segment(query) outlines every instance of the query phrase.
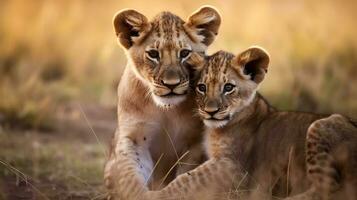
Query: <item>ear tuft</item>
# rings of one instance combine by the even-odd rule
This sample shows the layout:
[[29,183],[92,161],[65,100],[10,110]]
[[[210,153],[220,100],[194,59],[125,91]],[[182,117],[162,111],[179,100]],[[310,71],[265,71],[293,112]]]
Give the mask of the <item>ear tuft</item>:
[[204,68],[205,64],[205,56],[203,52],[199,53],[200,52],[192,52],[191,56],[184,62],[189,66],[187,66],[190,71],[190,80],[198,80],[198,78]]
[[267,72],[270,59],[269,55],[263,48],[255,46],[251,47],[238,55],[236,58],[236,62],[240,68],[242,68],[243,73],[246,75],[250,76],[250,79],[257,83],[260,83],[264,78]]
[[115,31],[119,41],[121,45],[128,49],[137,41],[137,42],[149,31],[151,26],[150,25],[147,18],[143,15],[135,10],[131,9],[124,9],[126,10],[119,11],[114,17],[113,22]]
[[203,6],[191,15],[188,20],[184,27],[185,27],[188,33],[195,41],[196,42],[202,43],[207,46],[208,46],[214,41],[215,37],[218,33],[218,29],[219,29],[221,23],[221,19],[220,15],[216,9],[210,6]]
[[193,51],[191,55],[186,61],[186,63],[190,65],[190,68],[196,71],[200,72],[202,70],[205,63],[205,58],[203,53],[194,52]]

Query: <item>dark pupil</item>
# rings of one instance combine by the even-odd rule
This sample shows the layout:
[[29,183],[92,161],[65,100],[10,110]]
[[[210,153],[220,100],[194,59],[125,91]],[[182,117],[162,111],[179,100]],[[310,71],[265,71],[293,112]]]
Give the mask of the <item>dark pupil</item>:
[[151,58],[159,58],[159,54],[158,51],[154,50],[150,50],[148,53]]
[[180,52],[180,58],[184,58],[188,56],[190,52],[189,50],[183,50],[181,51]]
[[225,92],[229,92],[232,91],[233,87],[233,85],[231,84],[226,84],[224,87]]
[[205,92],[206,90],[206,86],[202,84],[201,83],[198,87],[198,88],[201,92]]

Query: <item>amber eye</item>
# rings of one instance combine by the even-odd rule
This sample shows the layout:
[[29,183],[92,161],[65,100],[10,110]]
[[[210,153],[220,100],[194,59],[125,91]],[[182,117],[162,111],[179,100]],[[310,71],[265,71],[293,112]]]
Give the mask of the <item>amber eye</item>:
[[206,85],[202,84],[198,84],[197,86],[197,90],[202,93],[205,93],[206,91]]
[[191,50],[185,49],[184,49],[180,51],[179,55],[180,59],[183,59],[189,56],[191,52]]
[[224,85],[224,90],[223,88],[225,94],[226,93],[232,92],[235,86],[236,85],[230,84],[232,83],[228,83]]
[[156,50],[152,50],[154,49],[150,50],[146,52],[149,57],[149,58],[157,60],[159,60],[160,56],[158,51]]

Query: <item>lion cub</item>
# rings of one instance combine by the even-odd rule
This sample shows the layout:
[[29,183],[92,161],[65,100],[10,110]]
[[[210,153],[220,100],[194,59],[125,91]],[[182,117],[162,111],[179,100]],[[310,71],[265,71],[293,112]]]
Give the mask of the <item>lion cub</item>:
[[[139,200],[143,192],[150,189],[159,189],[173,179],[176,175],[192,169],[205,160],[204,153],[201,144],[203,129],[203,124],[198,117],[194,115],[193,111],[195,107],[194,92],[190,86],[191,78],[194,74],[190,65],[190,58],[192,53],[205,54],[206,49],[214,40],[218,32],[221,20],[219,13],[213,7],[205,6],[194,12],[186,21],[171,12],[161,12],[151,20],[136,10],[128,9],[118,12],[115,16],[113,22],[116,35],[128,58],[128,63],[123,73],[118,88],[118,128],[113,138],[111,147],[104,171],[105,184],[109,192],[109,197],[114,199],[131,200]],[[180,161],[179,166],[175,164]]]
[[252,47],[236,56],[230,53],[220,51],[205,59],[196,55],[196,68],[202,73],[196,85],[196,99],[199,115],[206,126],[206,147],[209,160],[196,169],[178,177],[164,189],[150,194],[161,198],[194,199],[230,199],[234,198],[249,199],[270,199],[275,197],[279,198],[289,196],[293,199],[356,199],[357,195],[357,158],[357,151],[355,147],[357,143],[357,123],[346,117],[335,114],[331,116],[299,112],[286,112],[278,111],[269,104],[257,91],[259,85],[263,80],[268,69],[269,55],[262,49],[258,47]]

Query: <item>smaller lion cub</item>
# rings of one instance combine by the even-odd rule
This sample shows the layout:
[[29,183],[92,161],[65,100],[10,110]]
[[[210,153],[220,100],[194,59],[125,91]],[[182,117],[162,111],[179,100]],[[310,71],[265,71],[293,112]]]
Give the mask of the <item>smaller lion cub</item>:
[[268,53],[260,47],[252,47],[236,56],[228,52],[220,51],[208,57],[204,58],[195,54],[195,67],[201,73],[196,85],[196,100],[198,107],[198,113],[206,127],[206,139],[205,144],[209,160],[194,170],[179,176],[165,188],[160,191],[151,192],[147,193],[155,198],[168,199],[270,199],[274,198],[305,199],[356,199],[357,178],[357,152],[356,148],[357,140],[357,122],[336,113],[332,116],[299,112],[286,112],[278,111],[269,104],[257,91],[267,72],[270,59]]

